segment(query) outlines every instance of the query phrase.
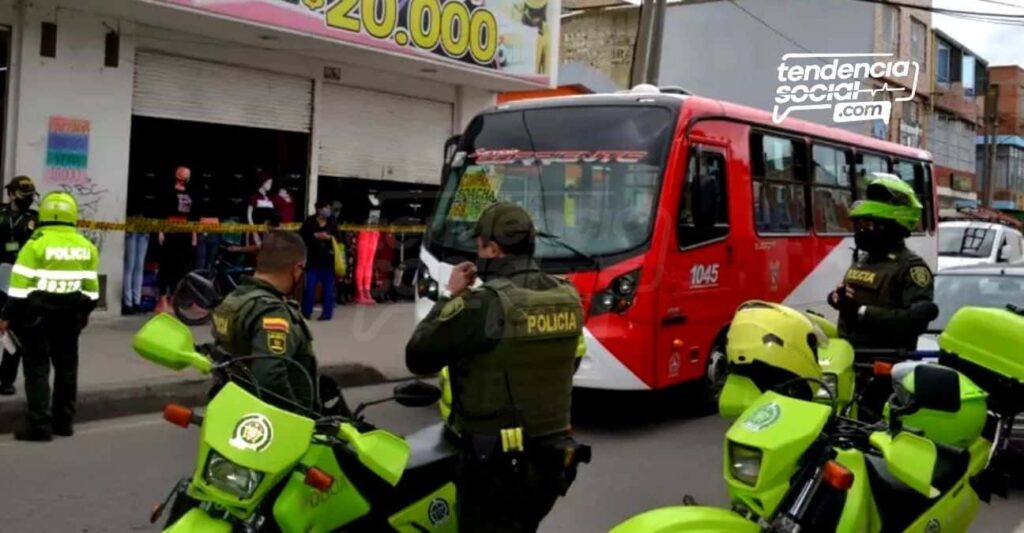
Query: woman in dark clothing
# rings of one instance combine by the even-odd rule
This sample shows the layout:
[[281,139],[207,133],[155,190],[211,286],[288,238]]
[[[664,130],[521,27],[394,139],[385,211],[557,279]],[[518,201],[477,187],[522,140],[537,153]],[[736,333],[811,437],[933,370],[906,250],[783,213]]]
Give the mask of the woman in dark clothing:
[[330,202],[319,200],[316,204],[316,213],[305,221],[300,230],[307,247],[306,284],[302,302],[302,313],[308,320],[312,315],[317,285],[323,283],[322,298],[323,309],[319,320],[331,320],[335,303],[334,294],[335,282],[333,237],[338,236],[338,226],[333,217]]

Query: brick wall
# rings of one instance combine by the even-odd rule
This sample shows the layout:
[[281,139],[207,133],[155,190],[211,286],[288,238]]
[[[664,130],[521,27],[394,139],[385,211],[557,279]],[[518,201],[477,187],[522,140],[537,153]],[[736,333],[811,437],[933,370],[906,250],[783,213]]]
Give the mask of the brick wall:
[[561,63],[579,63],[600,71],[611,79],[621,88],[628,88],[630,84],[630,72],[638,24],[639,8],[627,8],[612,10],[598,10],[564,18],[561,23],[562,40],[561,45]]

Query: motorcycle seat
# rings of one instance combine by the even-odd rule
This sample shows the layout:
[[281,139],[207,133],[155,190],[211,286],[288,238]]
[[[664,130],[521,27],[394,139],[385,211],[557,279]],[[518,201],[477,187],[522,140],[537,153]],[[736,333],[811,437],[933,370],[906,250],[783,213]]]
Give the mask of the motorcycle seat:
[[[922,495],[894,477],[888,467],[884,458],[874,455],[866,454],[866,463],[872,492],[882,520],[882,531],[903,531],[938,501]],[[944,494],[956,486],[957,482],[966,474],[970,463],[970,455],[968,451],[959,448],[937,444],[938,457],[931,485]]]
[[446,430],[443,423],[438,423],[415,432],[405,437],[410,447],[410,456],[406,468],[406,472],[434,463],[454,458],[459,452],[458,448],[446,437]]

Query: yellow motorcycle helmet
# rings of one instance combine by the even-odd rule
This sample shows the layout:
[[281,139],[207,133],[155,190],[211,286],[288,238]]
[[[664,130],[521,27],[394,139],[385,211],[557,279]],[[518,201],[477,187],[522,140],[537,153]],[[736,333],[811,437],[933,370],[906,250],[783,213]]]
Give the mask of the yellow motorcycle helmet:
[[[740,306],[734,316],[727,335],[726,353],[730,372],[748,377],[762,391],[775,390],[781,393],[807,400],[813,400],[820,386],[812,380],[822,381],[823,373],[817,357],[818,349],[827,343],[828,339],[818,326],[806,316],[793,309],[779,304],[762,301],[749,301]],[[783,390],[778,387],[788,384]]]

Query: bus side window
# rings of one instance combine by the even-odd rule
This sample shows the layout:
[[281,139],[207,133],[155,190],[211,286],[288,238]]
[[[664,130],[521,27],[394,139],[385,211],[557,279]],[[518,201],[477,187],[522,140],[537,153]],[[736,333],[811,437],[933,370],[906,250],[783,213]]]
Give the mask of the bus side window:
[[725,172],[726,161],[722,153],[695,148],[691,153],[681,199],[677,227],[677,236],[680,248],[687,248],[723,238],[729,234],[728,216],[727,187]]
[[753,180],[754,209],[755,225],[759,234],[803,234],[808,231],[807,202],[808,188],[806,171],[806,145],[801,141],[754,132],[750,138],[750,149],[751,173]]
[[879,172],[886,173],[890,172],[888,159],[882,156],[862,152],[858,152],[856,156],[856,165],[855,169],[856,175],[856,199],[864,199],[867,184],[866,177],[872,172]]
[[845,234],[852,233],[852,222],[849,217],[849,212],[853,203],[853,193],[850,182],[850,168],[853,157],[850,150],[816,143],[812,148],[812,158],[814,173],[813,216],[815,231],[820,234]]

